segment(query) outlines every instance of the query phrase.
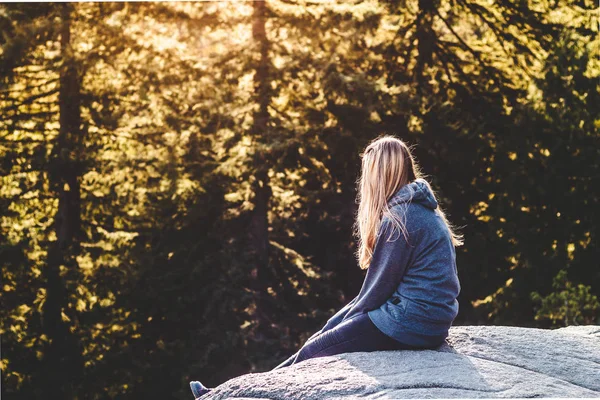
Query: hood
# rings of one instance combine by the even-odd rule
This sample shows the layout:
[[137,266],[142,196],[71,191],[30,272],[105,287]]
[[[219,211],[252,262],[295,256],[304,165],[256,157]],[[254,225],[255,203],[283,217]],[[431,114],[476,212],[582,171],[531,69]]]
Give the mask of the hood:
[[412,182],[401,187],[390,199],[388,203],[390,207],[399,204],[412,202],[421,204],[433,210],[437,208],[438,204],[435,198],[431,188],[428,182],[421,178],[418,178]]

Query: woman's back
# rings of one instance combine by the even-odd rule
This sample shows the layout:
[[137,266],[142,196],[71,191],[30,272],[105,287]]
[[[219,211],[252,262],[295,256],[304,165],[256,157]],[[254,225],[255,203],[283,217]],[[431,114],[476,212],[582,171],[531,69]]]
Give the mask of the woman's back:
[[[455,251],[450,232],[441,215],[436,211],[438,204],[427,182],[421,179],[416,180],[404,186],[390,200],[391,211],[403,219],[406,231],[406,238],[401,233],[397,244],[405,253],[401,259],[385,268],[398,268],[402,270],[402,276],[392,296],[377,309],[368,313],[372,320],[383,332],[400,341],[415,345],[430,345],[436,341],[441,341],[448,335],[448,330],[457,314],[459,305],[457,299],[460,290],[455,257]],[[384,232],[380,240],[387,240]]]

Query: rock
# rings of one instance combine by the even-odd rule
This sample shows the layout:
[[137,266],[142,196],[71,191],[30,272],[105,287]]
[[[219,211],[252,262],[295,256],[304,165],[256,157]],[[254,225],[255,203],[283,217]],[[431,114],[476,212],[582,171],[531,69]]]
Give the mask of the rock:
[[434,350],[370,352],[351,353],[308,360],[293,366],[274,371],[244,375],[225,382],[202,399],[279,399],[292,400],[356,398],[367,399],[428,398],[496,398],[555,397],[600,398],[600,326],[582,326],[548,330],[528,328],[493,326],[457,326],[451,328],[447,343]]

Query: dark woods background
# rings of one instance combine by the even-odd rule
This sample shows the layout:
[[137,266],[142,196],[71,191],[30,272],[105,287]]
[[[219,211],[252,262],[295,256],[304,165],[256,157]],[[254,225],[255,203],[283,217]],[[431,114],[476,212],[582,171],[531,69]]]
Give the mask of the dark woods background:
[[594,1],[428,1],[353,1],[321,4],[275,0],[266,2],[158,3],[49,3],[0,5],[0,214],[2,393],[7,398],[189,398],[188,380],[200,379],[209,386],[243,373],[270,369],[289,355],[338,308],[358,293],[363,276],[353,256],[356,244],[352,234],[360,150],[380,133],[394,134],[416,146],[415,153],[449,215],[465,236],[466,245],[457,251],[462,290],[457,324],[489,324],[545,327],[600,323],[600,252],[597,244],[600,165],[598,131],[600,124],[598,12]]

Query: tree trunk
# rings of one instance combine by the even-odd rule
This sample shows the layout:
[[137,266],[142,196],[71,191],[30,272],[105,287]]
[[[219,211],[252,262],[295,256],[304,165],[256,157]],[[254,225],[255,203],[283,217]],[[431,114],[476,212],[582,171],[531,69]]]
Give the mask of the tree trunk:
[[60,6],[62,20],[60,44],[63,61],[60,73],[59,106],[59,117],[60,127],[50,163],[49,177],[51,186],[58,198],[58,208],[54,220],[54,231],[56,235],[56,241],[51,242],[48,251],[47,264],[44,271],[46,282],[46,299],[42,310],[43,322],[43,329],[49,340],[49,344],[44,357],[44,384],[39,386],[44,395],[59,398],[76,398],[76,385],[80,383],[80,378],[83,368],[82,356],[76,339],[71,332],[68,322],[63,320],[63,313],[68,314],[68,292],[61,273],[61,267],[72,268],[82,233],[81,229],[79,176],[81,164],[76,161],[81,140],[80,80],[70,55],[71,51],[70,43],[71,25],[70,16],[72,5],[65,3]]
[[434,15],[439,4],[439,0],[419,0],[419,13],[417,23],[416,37],[418,42],[417,47],[418,51],[417,62],[415,70],[415,78],[417,82],[417,90],[420,92],[424,90],[428,80],[424,75],[424,71],[427,66],[431,64],[436,37],[433,27]]
[[269,168],[265,143],[268,147],[270,139],[268,124],[269,119],[268,106],[271,100],[269,69],[269,44],[266,34],[266,13],[267,9],[266,2],[260,1],[254,3],[253,37],[260,51],[260,57],[254,77],[255,93],[259,108],[255,114],[252,129],[252,134],[257,145],[254,160],[255,169],[253,186],[254,198],[254,210],[251,225],[251,243],[255,252],[258,265],[254,273],[258,282],[257,290],[263,289],[268,268],[269,260],[268,216],[269,204],[272,193],[268,174]]

